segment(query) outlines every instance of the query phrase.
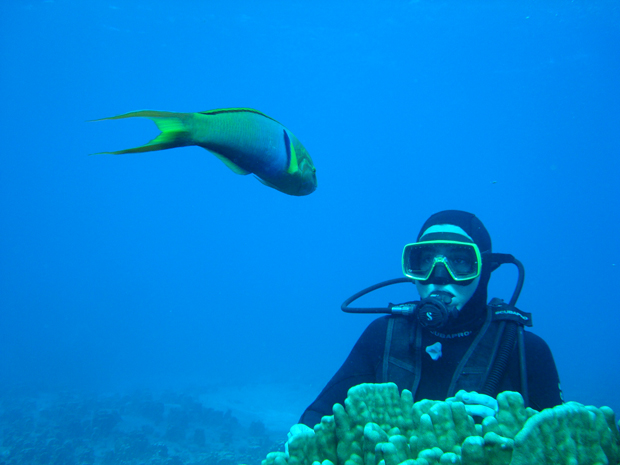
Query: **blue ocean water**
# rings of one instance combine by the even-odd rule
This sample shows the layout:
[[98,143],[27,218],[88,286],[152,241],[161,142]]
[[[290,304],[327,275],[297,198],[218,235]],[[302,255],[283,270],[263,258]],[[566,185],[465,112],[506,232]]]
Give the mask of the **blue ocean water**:
[[[534,329],[552,348],[566,399],[620,410],[620,353],[618,349],[620,272],[620,184],[620,10],[615,1],[378,1],[308,2],[76,0],[15,1],[0,5],[0,126],[2,133],[0,180],[0,383],[5,388],[51,392],[64,390],[115,391],[217,385],[243,396],[257,384],[300,393],[276,407],[295,419],[334,373],[372,317],[343,314],[338,307],[346,297],[371,284],[400,275],[400,253],[431,213],[450,208],[474,212],[490,230],[495,251],[514,254],[526,267],[526,281],[518,306],[534,314]],[[317,168],[318,190],[305,198],[290,197],[230,171],[211,154],[197,147],[123,156],[87,154],[142,145],[159,133],[149,120],[86,122],[138,109],[194,112],[227,107],[254,107],[282,122],[305,144]],[[491,294],[509,298],[516,275],[512,270],[500,270],[491,283]],[[374,297],[380,303],[418,298],[410,288]],[[261,395],[253,396],[260,416]]]

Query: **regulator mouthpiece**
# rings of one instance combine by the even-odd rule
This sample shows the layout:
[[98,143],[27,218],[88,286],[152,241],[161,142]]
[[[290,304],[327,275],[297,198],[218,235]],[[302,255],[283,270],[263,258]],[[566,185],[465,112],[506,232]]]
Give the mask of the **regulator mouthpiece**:
[[417,317],[420,324],[426,328],[433,329],[439,329],[447,325],[450,320],[457,317],[458,311],[454,305],[451,305],[453,297],[450,293],[443,291],[434,291],[427,297],[421,300],[417,312]]

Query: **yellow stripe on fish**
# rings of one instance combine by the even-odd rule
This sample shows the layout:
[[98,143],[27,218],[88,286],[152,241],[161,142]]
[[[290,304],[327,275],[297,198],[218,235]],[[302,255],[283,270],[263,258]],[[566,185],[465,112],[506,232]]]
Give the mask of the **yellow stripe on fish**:
[[290,195],[301,196],[311,194],[317,188],[316,169],[309,154],[296,137],[279,122],[259,111],[247,108],[228,108],[195,113],[183,113],[145,110],[132,112],[94,121],[121,119],[135,117],[145,117],[153,120],[161,132],[157,137],[146,144],[138,147],[111,152],[99,152],[117,155],[131,153],[139,153],[195,145],[210,151],[235,173],[245,175],[253,173],[263,184]]

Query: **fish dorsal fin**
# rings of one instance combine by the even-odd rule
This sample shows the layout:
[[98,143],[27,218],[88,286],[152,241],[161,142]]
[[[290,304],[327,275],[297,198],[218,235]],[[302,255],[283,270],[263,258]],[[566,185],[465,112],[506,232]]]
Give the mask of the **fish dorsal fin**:
[[210,151],[230,169],[235,173],[241,175],[246,175],[250,174],[250,172],[240,167],[229,159],[223,155],[213,151]]
[[217,109],[200,112],[199,113],[204,115],[211,116],[226,113],[252,113],[260,115],[273,121],[281,125],[277,120],[257,110],[250,108],[245,108],[239,107],[241,108],[231,108]]

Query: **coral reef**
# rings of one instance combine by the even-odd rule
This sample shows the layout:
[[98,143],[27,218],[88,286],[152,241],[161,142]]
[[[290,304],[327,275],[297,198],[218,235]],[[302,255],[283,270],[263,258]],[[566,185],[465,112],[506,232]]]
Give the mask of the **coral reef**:
[[255,421],[244,427],[231,413],[204,407],[194,395],[168,391],[156,396],[146,391],[105,396],[64,393],[49,395],[16,393],[0,396],[0,465],[30,464],[81,465],[213,465],[256,464],[267,455],[262,465],[399,465],[470,464],[496,465],[551,464],[620,464],[620,436],[613,411],[607,407],[596,408],[572,402],[539,412],[524,407],[522,398],[518,393],[504,392],[497,397],[498,413],[476,424],[460,401],[425,401],[414,403],[410,392],[406,390],[399,394],[395,384],[365,384],[352,388],[344,406],[335,404],[333,416],[326,416],[313,430],[301,424],[293,426],[285,452],[267,452],[278,448],[278,440],[274,439],[263,423]]
[[48,394],[13,392],[0,394],[0,465],[32,464],[77,465],[136,465],[140,464],[159,465],[233,465],[239,463],[258,464],[268,451],[278,447],[278,440],[272,438],[264,424],[256,422],[244,427],[229,411],[224,412],[204,407],[194,395],[168,391],[156,396],[146,390],[124,395],[87,395],[77,392]]
[[502,392],[497,398],[499,409],[495,417],[487,417],[479,425],[468,415],[462,402],[425,400],[414,403],[410,392],[404,389],[400,396],[396,384],[363,384],[350,389],[344,407],[339,404],[333,405],[334,416],[325,416],[313,430],[302,425],[292,427],[286,451],[269,453],[262,465],[407,465],[460,464],[464,465],[585,464],[620,464],[620,435],[612,410],[605,407],[597,408],[572,402],[539,412],[525,407],[521,395],[514,392]]

